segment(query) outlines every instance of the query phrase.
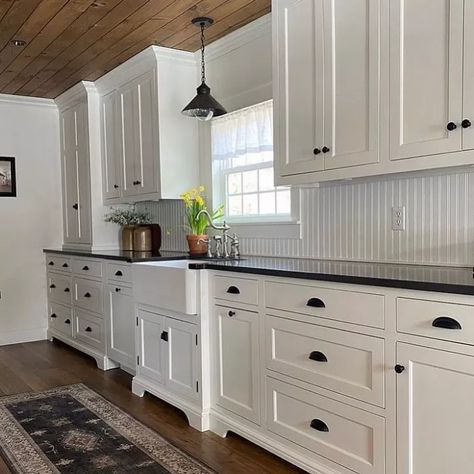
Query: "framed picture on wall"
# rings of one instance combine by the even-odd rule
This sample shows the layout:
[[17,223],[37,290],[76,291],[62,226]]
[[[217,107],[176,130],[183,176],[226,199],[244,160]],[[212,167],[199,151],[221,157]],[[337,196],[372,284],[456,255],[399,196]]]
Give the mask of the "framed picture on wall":
[[15,162],[15,158],[11,157],[0,157],[0,197],[16,197],[16,177]]

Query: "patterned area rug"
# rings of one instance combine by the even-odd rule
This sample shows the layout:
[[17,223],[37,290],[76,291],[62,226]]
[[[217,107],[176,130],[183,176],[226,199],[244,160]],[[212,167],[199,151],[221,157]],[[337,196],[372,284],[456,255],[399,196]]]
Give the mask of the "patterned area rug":
[[47,392],[16,395],[0,398],[0,454],[15,474],[48,474],[53,473],[82,474],[86,473],[211,474],[212,471],[172,445],[154,432],[82,384],[53,389]]

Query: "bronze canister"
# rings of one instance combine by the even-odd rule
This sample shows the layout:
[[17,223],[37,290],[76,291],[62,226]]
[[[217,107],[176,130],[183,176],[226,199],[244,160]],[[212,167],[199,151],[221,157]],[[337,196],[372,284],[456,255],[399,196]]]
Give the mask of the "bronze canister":
[[134,225],[129,225],[122,227],[122,250],[125,251],[133,251],[133,234],[135,227]]
[[133,250],[136,252],[152,252],[152,232],[149,226],[137,226],[133,231]]

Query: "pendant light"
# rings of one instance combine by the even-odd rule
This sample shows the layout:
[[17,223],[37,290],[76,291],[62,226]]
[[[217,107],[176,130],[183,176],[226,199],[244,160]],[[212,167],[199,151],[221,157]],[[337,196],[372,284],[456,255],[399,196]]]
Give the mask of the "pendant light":
[[210,87],[206,85],[205,66],[205,44],[204,29],[213,24],[213,20],[211,18],[203,17],[193,18],[192,23],[201,28],[201,83],[197,90],[197,94],[186,107],[182,111],[183,114],[191,117],[195,117],[202,121],[207,121],[213,118],[227,113],[223,106],[218,101],[214,99],[210,93]]

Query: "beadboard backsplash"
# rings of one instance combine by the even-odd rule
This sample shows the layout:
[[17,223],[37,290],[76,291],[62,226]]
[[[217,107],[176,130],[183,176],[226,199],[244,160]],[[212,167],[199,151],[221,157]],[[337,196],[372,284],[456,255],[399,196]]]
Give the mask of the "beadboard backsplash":
[[[302,257],[307,258],[445,265],[474,265],[474,170],[470,168],[442,174],[373,179],[359,182],[345,182],[300,190],[301,222],[301,239],[273,239],[241,238],[241,253],[249,255]],[[149,209],[155,222],[161,223],[163,234],[163,250],[185,250],[184,209],[180,201],[143,202],[139,207]],[[406,206],[406,231],[391,231],[391,210],[392,206]]]

